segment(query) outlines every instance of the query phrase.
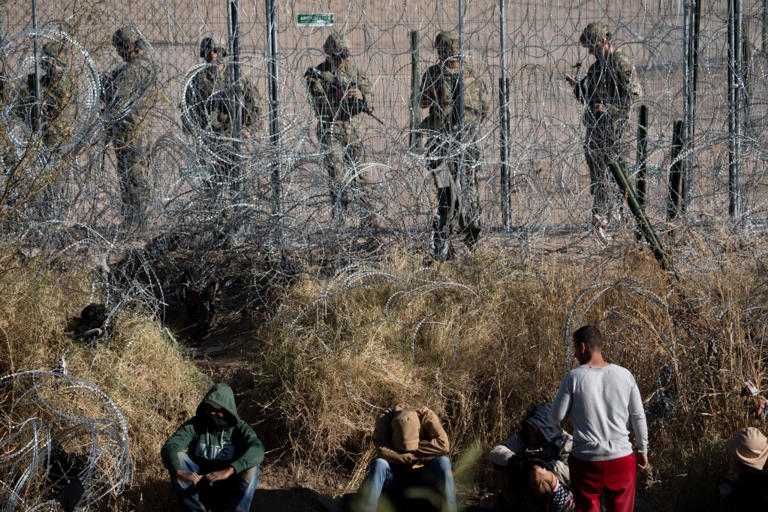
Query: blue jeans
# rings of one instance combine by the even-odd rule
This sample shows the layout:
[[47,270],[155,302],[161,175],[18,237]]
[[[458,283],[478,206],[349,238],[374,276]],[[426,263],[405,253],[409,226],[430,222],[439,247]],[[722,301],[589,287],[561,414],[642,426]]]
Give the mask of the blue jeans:
[[[225,504],[228,510],[236,512],[248,512],[257,486],[258,478],[258,465],[238,474],[234,474],[227,479],[210,485],[201,482],[196,486],[188,482],[179,481],[172,475],[172,483],[178,494],[183,510],[193,512],[206,512],[208,509],[204,503],[221,505]],[[199,473],[201,468],[184,452],[179,452],[179,459],[181,463],[181,468],[185,471]]]
[[385,459],[378,458],[373,461],[369,469],[368,475],[362,489],[363,501],[363,511],[368,512],[376,512],[379,499],[383,489],[395,491],[401,490],[409,483],[403,481],[405,476],[412,483],[416,477],[421,481],[421,485],[434,485],[442,492],[443,510],[450,512],[457,512],[454,480],[450,461],[447,456],[441,456],[430,461],[422,468],[415,470],[397,469],[393,470],[389,463]]

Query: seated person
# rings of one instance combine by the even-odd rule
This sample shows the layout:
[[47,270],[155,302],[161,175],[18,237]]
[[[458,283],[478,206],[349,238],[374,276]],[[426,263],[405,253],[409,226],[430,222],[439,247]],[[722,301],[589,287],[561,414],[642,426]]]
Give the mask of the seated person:
[[522,423],[519,434],[511,437],[503,443],[494,447],[490,453],[490,458],[495,470],[497,487],[500,492],[502,509],[527,510],[547,510],[551,512],[570,511],[574,510],[573,496],[569,489],[570,477],[567,462],[572,446],[572,436],[551,422],[549,414],[551,403],[543,403],[531,408]]
[[377,456],[371,465],[366,479],[361,488],[362,504],[354,509],[366,512],[376,512],[379,499],[383,489],[394,496],[408,487],[433,485],[442,493],[443,510],[457,512],[454,482],[449,456],[449,440],[436,414],[426,407],[415,409],[398,406],[387,410],[376,420],[373,438],[377,450]]
[[170,473],[172,483],[178,494],[183,510],[199,512],[213,509],[240,512],[248,511],[256,489],[258,478],[258,466],[264,458],[264,448],[262,443],[249,425],[238,417],[233,391],[227,384],[219,383],[210,389],[198,407],[195,416],[186,422],[166,441],[161,451],[163,463]]
[[763,511],[768,510],[768,467],[765,462],[768,458],[768,439],[759,429],[752,427],[741,430],[725,444],[729,462],[729,476],[720,482],[719,491],[725,510],[734,511]]

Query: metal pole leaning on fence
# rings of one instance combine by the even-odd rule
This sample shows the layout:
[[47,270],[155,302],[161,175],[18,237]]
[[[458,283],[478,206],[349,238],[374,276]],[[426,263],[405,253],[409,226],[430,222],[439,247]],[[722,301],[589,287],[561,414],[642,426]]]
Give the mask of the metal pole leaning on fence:
[[738,217],[741,213],[740,163],[741,143],[741,99],[740,88],[742,51],[741,46],[742,41],[741,34],[741,0],[729,0],[728,9],[728,34],[729,40],[728,63],[729,111],[729,209],[729,216]]
[[671,149],[670,160],[671,163],[669,173],[669,189],[667,209],[667,220],[670,221],[676,217],[679,212],[681,196],[681,181],[683,180],[682,165],[682,161],[679,154],[683,151],[683,121],[677,120],[674,124],[673,136]]
[[637,166],[637,198],[639,206],[644,210],[645,208],[645,200],[647,193],[647,146],[648,124],[648,107],[645,105],[640,105],[639,109],[638,118],[636,166]]
[[421,109],[420,108],[420,88],[418,67],[419,55],[419,31],[415,30],[410,32],[411,75],[411,90],[409,110],[410,118],[409,147],[411,151],[417,151],[423,148],[421,135],[419,131]]
[[614,162],[610,166],[611,173],[622,192],[642,234],[651,247],[654,255],[663,270],[671,272],[675,279],[679,281],[679,276],[673,268],[663,247],[657,237],[653,228],[638,201],[633,189],[630,184],[622,167],[618,162]]
[[271,179],[273,198],[273,213],[278,219],[282,216],[283,208],[282,188],[280,170],[281,153],[280,148],[280,129],[278,117],[280,106],[278,82],[279,74],[276,9],[274,0],[266,0],[266,16],[268,25],[269,41],[269,118],[270,142],[276,151],[277,160],[274,164],[271,175]]
[[510,150],[509,131],[510,127],[509,96],[509,82],[506,65],[506,39],[507,33],[505,0],[499,0],[500,12],[500,64],[501,76],[499,80],[499,97],[500,147],[501,171],[502,219],[503,225],[506,230],[511,229],[511,199],[510,166]]

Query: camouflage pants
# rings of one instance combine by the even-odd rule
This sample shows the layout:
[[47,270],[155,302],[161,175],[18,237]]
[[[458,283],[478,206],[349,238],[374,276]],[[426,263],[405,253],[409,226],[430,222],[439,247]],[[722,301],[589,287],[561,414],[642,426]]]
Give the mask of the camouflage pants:
[[590,175],[590,192],[593,196],[592,215],[593,223],[598,215],[607,221],[616,203],[621,204],[621,195],[610,170],[610,166],[615,162],[620,164],[626,170],[626,157],[630,144],[625,135],[626,122],[618,122],[611,126],[606,123],[599,123],[593,126],[587,126],[584,146],[585,156]]
[[361,226],[371,226],[376,224],[376,213],[374,207],[374,181],[368,172],[363,169],[366,160],[365,149],[350,122],[337,121],[332,123],[318,123],[317,135],[323,154],[323,163],[329,178],[329,191],[333,217],[341,223],[348,215],[351,206],[355,209]]
[[478,189],[477,171],[479,171],[482,154],[477,144],[474,134],[463,137],[466,142],[460,145],[452,135],[437,134],[430,137],[427,146],[427,156],[429,167],[433,170],[438,196],[438,207],[433,223],[433,236],[447,241],[453,231],[454,222],[458,224],[458,233],[464,234],[467,246],[471,248],[478,239],[481,228],[480,224],[481,206]]
[[129,138],[123,137],[114,137],[112,141],[115,151],[122,204],[121,211],[125,222],[134,227],[141,228],[145,227],[147,220],[147,210],[151,197],[151,192],[149,184],[150,146],[148,135],[141,134]]

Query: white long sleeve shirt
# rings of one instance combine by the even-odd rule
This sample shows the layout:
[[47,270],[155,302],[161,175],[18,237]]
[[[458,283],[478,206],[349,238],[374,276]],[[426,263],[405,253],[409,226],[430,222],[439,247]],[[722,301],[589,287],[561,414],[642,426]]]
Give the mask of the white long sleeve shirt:
[[603,461],[617,459],[631,454],[633,450],[629,438],[629,425],[631,421],[638,453],[647,453],[648,443],[648,434],[646,420],[641,398],[635,379],[629,370],[617,365],[610,364],[604,367],[594,367],[583,365],[568,372],[562,382],[551,409],[551,419],[558,425],[567,417],[571,418],[574,428],[572,454],[580,460],[591,461]]

